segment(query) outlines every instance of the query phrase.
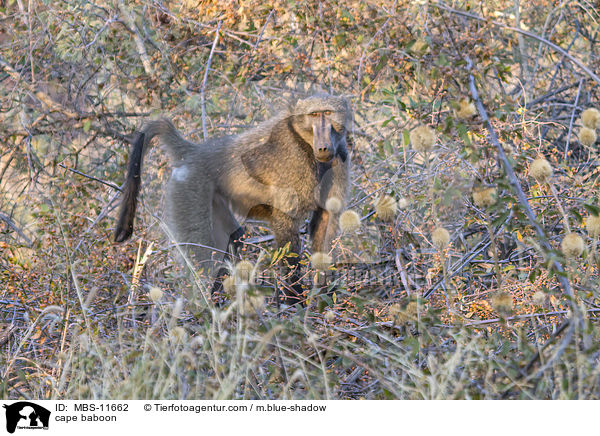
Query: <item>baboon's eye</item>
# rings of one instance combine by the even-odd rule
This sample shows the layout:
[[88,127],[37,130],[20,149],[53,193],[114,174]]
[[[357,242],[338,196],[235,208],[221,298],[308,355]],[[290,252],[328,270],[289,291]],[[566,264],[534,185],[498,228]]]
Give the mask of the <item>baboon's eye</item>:
[[332,111],[328,110],[324,111],[323,114],[327,116],[331,115]]
[[312,112],[314,113],[310,113],[309,116],[314,117],[318,117],[320,116],[320,112]]

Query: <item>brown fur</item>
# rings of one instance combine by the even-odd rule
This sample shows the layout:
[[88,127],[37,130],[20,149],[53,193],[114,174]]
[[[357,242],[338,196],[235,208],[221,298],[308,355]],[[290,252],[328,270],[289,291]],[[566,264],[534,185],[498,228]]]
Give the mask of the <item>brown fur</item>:
[[[329,251],[331,241],[337,231],[339,214],[324,210],[327,198],[338,197],[344,207],[348,195],[350,160],[346,146],[350,139],[351,115],[349,104],[344,98],[318,94],[300,101],[288,112],[283,113],[242,134],[223,137],[196,144],[185,140],[168,120],[162,119],[146,123],[133,148],[120,216],[115,235],[117,243],[126,240],[132,233],[143,158],[153,137],[158,136],[172,157],[173,173],[167,188],[167,215],[175,240],[182,244],[188,244],[196,263],[222,259],[233,234],[239,234],[240,226],[234,215],[267,221],[280,248],[289,242],[292,253],[300,253],[299,228],[309,213],[314,212],[310,227],[313,238],[312,251]],[[292,265],[297,262],[297,257],[288,259]]]

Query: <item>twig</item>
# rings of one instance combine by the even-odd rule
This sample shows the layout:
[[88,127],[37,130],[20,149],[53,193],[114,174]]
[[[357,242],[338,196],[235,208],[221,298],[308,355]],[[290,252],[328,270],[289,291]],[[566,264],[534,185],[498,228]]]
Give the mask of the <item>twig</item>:
[[133,18],[130,11],[125,4],[124,0],[119,0],[120,9],[123,15],[128,26],[133,34],[137,49],[143,65],[145,71],[147,75],[151,76],[153,72],[151,65],[150,60],[141,37],[138,32]]
[[254,45],[253,52],[257,50],[259,44],[260,44],[262,37],[263,34],[275,10],[273,7],[270,12],[259,34],[256,42]]
[[[361,88],[362,72],[363,66],[368,49],[372,43],[379,34],[383,32],[383,31],[390,21],[392,17],[388,17],[381,27],[377,31],[366,44],[362,52],[361,59],[360,57],[357,78],[357,83],[359,91]],[[394,2],[391,9],[395,9],[396,3],[398,2]]]
[[[501,397],[503,399],[507,398],[518,381],[524,379],[536,362],[541,358],[541,354],[567,327],[571,326],[561,344],[561,346],[555,355],[555,359],[563,353],[565,347],[570,341],[574,333],[574,329],[569,319],[566,319],[549,338],[537,351],[520,373],[516,376],[515,380],[503,393]],[[526,377],[529,379],[535,378],[551,364],[554,359],[550,359],[544,366],[537,371],[535,375]]]
[[525,104],[525,109],[529,109],[535,105],[539,103],[544,101],[549,98],[564,91],[572,88],[576,86],[576,85],[581,82],[577,82],[577,81],[570,84],[563,86],[545,94]]
[[536,34],[522,29],[509,26],[497,21],[484,18],[477,15],[451,8],[441,3],[429,3],[433,6],[451,13],[491,24],[511,31],[516,32],[534,39],[550,47],[561,54],[575,64],[596,82],[600,85],[600,77],[583,64],[582,62],[575,58],[562,48],[548,40]]
[[[525,320],[533,318],[539,318],[551,316],[567,315],[569,311],[567,310],[561,310],[557,311],[527,314],[521,315],[517,315],[505,318],[497,318],[481,320],[463,324],[458,326],[448,325],[442,325],[447,328],[454,327],[473,327],[507,321],[516,321]],[[593,308],[586,311],[588,313],[596,313],[600,312],[600,308]]]
[[215,36],[208,59],[203,79],[201,90],[201,100],[202,120],[203,136],[204,140],[207,140],[206,113],[205,104],[205,92],[208,75],[212,59],[213,54],[219,39],[221,24],[222,26],[222,21],[219,21],[216,28],[215,32]]
[[2,220],[12,229],[23,239],[24,239],[26,243],[28,246],[32,246],[32,242],[23,232],[12,220],[9,216],[5,214],[0,212],[0,220]]
[[[523,35],[519,33],[517,38],[518,42],[519,50],[519,61],[525,82],[525,83],[528,88],[531,81],[531,75],[529,74],[528,65],[526,58],[526,54],[524,41],[522,36]],[[515,27],[521,30],[520,7],[519,0],[514,0],[515,20]]]
[[578,88],[573,108],[570,120],[569,127],[566,140],[564,154],[564,159],[567,159],[568,153],[571,134],[575,115],[581,91],[582,84],[584,79],[580,79]]
[[[480,253],[488,248],[491,244],[491,240],[485,238],[480,241],[471,251],[463,256],[462,259],[457,262],[450,267],[447,273],[448,279],[452,278],[456,274],[463,269],[464,266]],[[427,298],[443,284],[445,278],[441,278],[429,289],[423,294],[423,298]],[[495,233],[499,233],[513,216],[512,210],[503,223],[496,229]]]
[[395,253],[395,262],[398,273],[399,272],[401,280],[405,288],[407,295],[411,295],[412,294],[411,289],[408,282],[408,276],[405,268],[402,262],[401,258],[400,249],[397,249]]
[[13,80],[18,83],[27,91],[33,95],[47,106],[51,112],[53,111],[61,113],[71,118],[77,118],[79,115],[56,102],[44,92],[37,90],[35,86],[29,83],[21,77],[21,75],[6,61],[0,57],[0,65]]
[[122,191],[121,187],[118,186],[110,182],[107,182],[79,171],[65,166],[64,165],[59,163],[58,165],[63,168],[67,170],[71,171],[77,174],[90,179],[96,181],[112,188],[118,191]]

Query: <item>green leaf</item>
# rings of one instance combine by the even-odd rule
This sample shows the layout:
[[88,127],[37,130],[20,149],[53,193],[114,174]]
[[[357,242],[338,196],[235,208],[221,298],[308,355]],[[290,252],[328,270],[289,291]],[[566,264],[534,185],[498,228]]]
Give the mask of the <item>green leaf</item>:
[[584,204],[584,206],[588,211],[591,214],[595,216],[596,216],[600,215],[600,207],[599,207],[595,205],[588,204]]
[[407,146],[410,144],[410,134],[408,130],[406,129],[403,130],[403,135],[404,145]]
[[469,146],[471,145],[471,142],[466,125],[465,125],[461,123],[457,125],[457,130],[459,135],[466,145]]

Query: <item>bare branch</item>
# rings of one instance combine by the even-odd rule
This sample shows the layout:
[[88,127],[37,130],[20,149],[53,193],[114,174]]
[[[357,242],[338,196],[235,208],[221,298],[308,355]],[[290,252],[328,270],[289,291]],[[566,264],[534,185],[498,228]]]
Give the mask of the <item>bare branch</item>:
[[201,89],[201,100],[202,120],[203,136],[204,140],[207,140],[206,114],[205,105],[205,92],[208,75],[214,51],[219,39],[221,24],[222,26],[222,21],[219,21],[216,28],[215,32],[215,36],[208,59],[205,71]]
[[542,37],[536,34],[519,28],[508,26],[500,22],[486,19],[477,15],[451,8],[441,3],[431,3],[431,5],[451,13],[480,21],[489,23],[495,26],[527,36],[536,40],[548,46],[568,59],[577,66],[596,82],[600,85],[600,77],[587,67],[580,61],[574,57],[561,47]]
[[108,182],[105,181],[89,175],[79,171],[72,168],[67,167],[62,164],[59,163],[58,165],[63,168],[70,171],[82,176],[98,182],[110,187],[120,192],[122,189],[116,185],[112,183]]
[[153,74],[153,70],[151,66],[150,59],[148,55],[143,42],[137,30],[133,17],[124,2],[124,0],[119,0],[119,6],[122,13],[128,26],[131,28],[138,52],[142,62],[146,74],[151,75]]
[[14,222],[9,216],[5,214],[0,212],[0,220],[2,220],[25,241],[28,246],[32,246],[32,242],[23,232]]

